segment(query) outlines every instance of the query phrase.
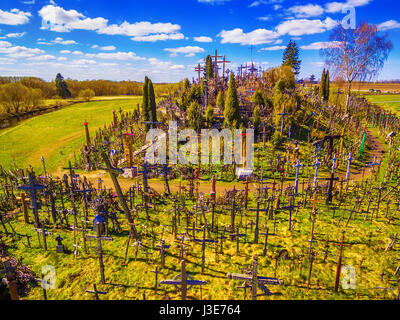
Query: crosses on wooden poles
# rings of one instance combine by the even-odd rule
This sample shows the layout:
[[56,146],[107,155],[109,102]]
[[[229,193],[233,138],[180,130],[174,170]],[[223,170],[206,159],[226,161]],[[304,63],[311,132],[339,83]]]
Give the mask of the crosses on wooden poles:
[[159,268],[160,267],[156,266],[155,270],[153,270],[149,271],[155,274],[155,286],[154,291],[155,289],[155,293],[157,293],[158,287],[158,276],[159,274],[163,274],[160,270],[159,272]]
[[98,291],[97,288],[96,284],[93,284],[93,289],[94,289],[93,291],[89,290],[86,290],[87,293],[90,293],[95,295],[95,299],[97,300],[100,300],[99,295],[100,294],[107,294],[107,292]]
[[315,166],[314,180],[313,185],[314,189],[317,188],[318,184],[318,171],[319,167],[321,164],[318,159],[317,157],[313,165]]
[[171,280],[164,280],[160,281],[160,284],[170,285],[174,285],[180,292],[181,290],[181,298],[182,300],[186,300],[187,296],[187,290],[188,290],[193,286],[199,286],[207,284],[207,282],[206,281],[194,280],[188,275],[187,276],[186,267],[186,261],[182,259],[181,264],[181,273]]
[[161,263],[161,267],[164,268],[165,268],[165,250],[170,248],[170,246],[169,245],[165,245],[165,240],[163,239],[161,239],[161,244],[156,246],[158,248],[160,248]]
[[79,176],[75,174],[74,170],[78,168],[76,168],[72,167],[71,161],[69,161],[69,164],[67,168],[62,168],[65,170],[69,170],[69,174],[71,181],[71,186],[72,190],[78,189],[76,187],[76,178]]
[[18,189],[23,190],[29,191],[30,192],[30,196],[32,208],[34,214],[35,222],[35,228],[39,228],[40,225],[38,212],[37,193],[36,195],[37,190],[42,190],[46,187],[42,186],[44,185],[36,184],[35,179],[34,173],[30,171],[29,176],[29,185],[27,185],[19,186]]
[[204,226],[203,229],[203,238],[201,239],[194,239],[195,242],[199,242],[202,243],[202,259],[201,274],[204,274],[205,260],[205,253],[206,243],[217,243],[217,241],[215,240],[210,239],[206,239],[206,226]]
[[120,203],[122,207],[124,212],[128,218],[128,220],[131,226],[132,235],[137,239],[138,239],[138,235],[133,220],[132,216],[122,192],[121,188],[117,179],[116,174],[121,172],[121,170],[116,168],[112,167],[109,159],[106,153],[103,150],[102,155],[104,163],[105,162],[107,170],[109,173],[113,182]]
[[4,271],[0,271],[0,274],[5,273],[6,274],[6,278],[2,280],[6,283],[8,287],[10,292],[11,300],[19,300],[19,298],[17,282],[16,278],[17,274],[17,268],[13,266],[11,262],[7,261],[3,263],[4,265],[5,270]]
[[301,162],[298,159],[296,165],[292,166],[295,168],[296,168],[296,172],[295,185],[295,192],[296,196],[298,194],[299,178],[299,170],[303,165],[299,163]]
[[283,136],[283,133],[285,125],[285,117],[289,115],[290,115],[290,113],[286,113],[285,110],[285,105],[283,111],[283,112],[277,115],[281,116],[281,136]]
[[239,280],[249,283],[252,288],[252,300],[257,300],[257,287],[260,287],[267,295],[271,295],[271,293],[265,285],[282,285],[284,284],[283,280],[278,280],[277,278],[273,278],[258,276],[258,256],[254,255],[253,257],[252,270],[250,274],[244,274],[228,273],[227,276],[228,279]]
[[38,238],[40,233],[41,233],[43,238],[44,248],[47,252],[47,237],[48,235],[52,235],[52,232],[50,232],[44,229],[34,228],[34,229],[38,234]]
[[113,241],[113,239],[109,237],[102,237],[100,233],[100,228],[96,228],[97,232],[97,234],[96,236],[90,235],[85,235],[85,238],[89,240],[97,240],[98,248],[97,252],[98,252],[99,263],[101,278],[101,283],[104,284],[105,284],[105,274],[103,258],[103,254],[102,245],[101,241]]
[[255,233],[254,238],[254,243],[257,244],[258,244],[259,234],[259,213],[262,212],[267,212],[270,210],[268,209],[260,209],[260,203],[258,200],[257,205],[257,209],[250,209],[247,211],[255,211],[256,213]]
[[330,178],[326,178],[327,181],[329,181],[329,187],[328,192],[327,203],[332,203],[333,195],[333,189],[334,181],[338,181],[339,179],[340,178],[334,176],[335,174],[336,162],[338,159],[335,154],[333,159],[332,160],[333,164]]

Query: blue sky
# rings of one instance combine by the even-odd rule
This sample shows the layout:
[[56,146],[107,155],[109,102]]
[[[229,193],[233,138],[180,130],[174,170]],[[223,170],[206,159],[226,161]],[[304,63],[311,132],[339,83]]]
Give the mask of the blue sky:
[[301,49],[302,68],[300,78],[307,78],[314,73],[319,79],[324,64],[319,49],[328,41],[331,29],[347,15],[341,9],[350,6],[355,7],[357,23],[361,21],[377,24],[383,32],[388,32],[394,48],[378,80],[400,79],[400,48],[396,48],[400,35],[400,5],[399,1],[379,0],[342,0],[324,1],[314,0],[304,1],[282,0],[171,0],[164,1],[107,0],[0,0],[0,76],[37,76],[47,80],[52,80],[59,71],[67,78],[82,80],[88,79],[131,80],[142,81],[146,74],[155,82],[175,82],[187,77],[195,77],[194,67],[209,54],[214,54],[216,49],[231,62],[227,67],[236,72],[238,66],[254,61],[257,65],[265,69],[279,65],[282,59],[283,49],[291,39],[296,41]]

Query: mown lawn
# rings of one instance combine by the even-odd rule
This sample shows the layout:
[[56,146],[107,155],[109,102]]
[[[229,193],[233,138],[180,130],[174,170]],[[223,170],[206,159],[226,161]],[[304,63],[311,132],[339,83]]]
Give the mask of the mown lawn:
[[14,162],[19,167],[25,168],[30,164],[37,170],[41,171],[41,157],[44,156],[46,160],[46,168],[49,172],[54,171],[60,166],[64,165],[69,158],[73,157],[73,153],[79,151],[85,139],[84,127],[83,123],[88,121],[90,131],[93,132],[103,125],[112,121],[112,110],[119,110],[120,106],[124,111],[132,110],[141,100],[141,96],[123,100],[97,101],[85,103],[81,103],[67,107],[61,110],[27,120],[14,127],[6,129],[0,131],[0,164],[6,168],[13,166]]
[[364,96],[373,103],[386,108],[388,110],[395,113],[400,114],[400,95],[396,94],[398,95],[368,95]]

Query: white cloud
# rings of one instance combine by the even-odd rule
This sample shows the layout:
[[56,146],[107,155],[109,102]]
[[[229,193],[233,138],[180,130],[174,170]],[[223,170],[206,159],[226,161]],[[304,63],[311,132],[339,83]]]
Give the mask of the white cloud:
[[9,11],[4,11],[0,9],[0,24],[11,25],[20,25],[25,24],[29,22],[29,18],[32,16],[30,12],[25,12],[21,11],[18,9],[13,9],[8,12]]
[[213,42],[213,39],[210,37],[204,36],[200,36],[198,37],[194,37],[194,41],[204,43],[208,43]]
[[263,48],[259,50],[260,52],[263,51],[274,51],[283,50],[287,47],[285,46],[271,46],[273,47],[269,47]]
[[72,40],[64,40],[63,38],[59,37],[58,37],[53,40],[49,42],[42,41],[38,41],[38,44],[47,45],[53,45],[57,44],[62,45],[72,45],[79,44],[76,41]]
[[108,46],[105,46],[101,47],[97,45],[94,45],[90,48],[97,49],[104,51],[112,51],[116,50],[116,47],[112,45]]
[[167,48],[163,50],[171,53],[170,55],[171,57],[175,57],[179,54],[185,54],[185,57],[191,57],[195,56],[196,53],[203,53],[204,51],[204,49],[200,47],[196,46],[185,46],[187,47],[171,48]]
[[26,33],[27,32],[24,32],[20,33],[12,33],[6,34],[6,36],[4,37],[11,38],[19,38],[23,37]]
[[0,53],[4,53],[7,57],[16,59],[25,58],[31,58],[45,53],[46,52],[42,50],[37,48],[29,48],[22,46],[12,46],[9,42],[5,41],[0,41]]
[[229,43],[235,43],[243,45],[254,45],[271,43],[279,37],[279,35],[277,32],[265,29],[258,29],[248,33],[244,33],[242,29],[238,28],[228,31],[224,30],[217,35],[222,38],[221,42],[222,44]]
[[223,4],[223,3],[231,1],[232,0],[198,0],[199,3],[204,3],[213,5],[216,4]]
[[159,34],[155,34],[143,36],[138,36],[131,38],[131,40],[139,42],[154,42],[158,41],[175,40],[180,40],[184,39],[184,35],[181,33],[172,33],[170,34],[163,33]]
[[338,22],[328,17],[324,21],[318,20],[298,19],[285,21],[276,27],[277,30],[280,35],[284,35],[287,34],[293,36],[298,36],[315,34],[320,33],[333,29],[338,23]]
[[68,32],[75,29],[88,30],[98,30],[107,26],[108,20],[100,17],[95,19],[87,18],[82,14],[74,10],[66,10],[60,7],[52,5],[48,5],[39,10],[39,15],[42,19],[42,29],[48,29],[52,31],[59,32]]
[[143,41],[150,42],[168,40],[180,40],[184,39],[184,35],[180,32],[181,26],[176,24],[168,23],[153,23],[146,21],[131,23],[126,21],[119,25],[115,24],[108,25],[108,19],[100,17],[96,18],[89,18],[75,10],[66,10],[60,7],[53,5],[47,5],[40,10],[39,14],[42,19],[42,29],[48,29],[57,32],[68,32],[72,30],[90,30],[95,31],[100,34],[115,35],[123,35],[133,37],[132,41]]
[[305,5],[302,5],[294,6],[288,9],[288,11],[295,15],[296,17],[301,18],[313,17],[322,15],[324,13],[324,9],[319,5],[309,4]]
[[256,19],[262,21],[266,21],[271,20],[271,15],[266,15],[268,16],[259,17]]
[[86,57],[91,58],[96,58],[108,60],[117,60],[121,61],[126,60],[134,60],[138,61],[142,60],[146,60],[145,58],[137,56],[134,52],[118,52],[114,53],[106,53],[90,54],[86,54]]
[[315,42],[311,44],[301,46],[300,48],[304,50],[317,50],[334,47],[338,45],[336,44],[339,44],[339,42],[332,41],[330,42]]
[[149,58],[148,60],[150,64],[151,65],[155,67],[159,70],[181,70],[185,69],[185,67],[184,65],[180,65],[172,64],[171,62],[163,61],[160,60],[156,58]]
[[69,50],[61,50],[60,53],[63,54],[71,54],[71,51]]
[[83,53],[83,52],[76,50],[78,51],[74,51],[70,53],[72,54],[75,55],[82,55]]
[[347,7],[356,7],[363,6],[368,4],[373,1],[371,0],[348,0],[345,2],[332,2],[326,3],[325,7],[325,11],[328,13],[336,13],[340,12]]
[[26,60],[35,61],[44,61],[55,60],[56,58],[55,56],[51,55],[40,55],[38,56],[29,58]]
[[399,29],[400,27],[400,23],[398,21],[394,20],[389,20],[387,21],[382,23],[378,25],[378,28],[380,31],[384,31],[394,29]]
[[71,61],[71,64],[80,65],[93,65],[97,63],[97,62],[93,60],[81,59],[79,60],[77,60]]

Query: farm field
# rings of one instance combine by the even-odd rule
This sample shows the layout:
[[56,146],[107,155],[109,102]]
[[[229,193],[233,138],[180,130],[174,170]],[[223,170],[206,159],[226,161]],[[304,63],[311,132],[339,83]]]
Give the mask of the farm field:
[[365,99],[366,97],[371,103],[379,105],[383,107],[387,110],[398,115],[400,115],[400,94],[392,95],[391,94],[387,95],[375,95],[371,94],[373,95],[365,95]]
[[23,122],[14,127],[5,129],[0,131],[0,164],[6,167],[13,167],[14,163],[18,166],[26,166],[31,165],[38,170],[42,170],[41,157],[44,156],[46,160],[46,169],[50,172],[54,171],[60,166],[64,165],[73,156],[74,152],[78,152],[84,140],[85,133],[83,123],[88,121],[90,130],[94,132],[100,127],[110,122],[112,118],[112,110],[132,111],[141,100],[141,97],[126,99],[115,99],[107,101],[96,101],[76,104],[54,112],[30,119]]

